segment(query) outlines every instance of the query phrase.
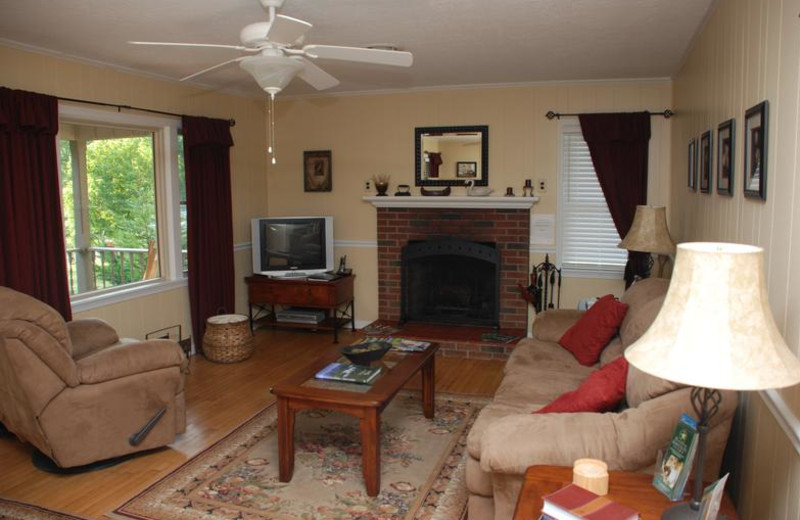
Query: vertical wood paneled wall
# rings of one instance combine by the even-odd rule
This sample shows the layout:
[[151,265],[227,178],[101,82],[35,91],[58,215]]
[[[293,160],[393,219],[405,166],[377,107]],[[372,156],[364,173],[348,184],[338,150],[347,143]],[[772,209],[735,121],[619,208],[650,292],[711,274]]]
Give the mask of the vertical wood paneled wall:
[[[672,204],[670,228],[678,241],[727,241],[754,244],[765,248],[770,303],[777,323],[791,349],[800,355],[800,105],[800,3],[796,0],[720,0],[695,41],[680,72],[675,78],[673,97],[678,114],[672,126]],[[740,422],[740,461],[738,472],[739,511],[743,519],[800,520],[800,458],[757,393],[743,396]],[[715,143],[717,124],[735,117],[736,133],[734,195],[729,197],[716,194],[716,178],[710,195],[687,189],[687,148],[689,140],[709,129],[714,131]],[[769,102],[767,202],[743,197],[743,130],[745,110],[765,99]],[[796,387],[780,393],[791,409],[800,417],[800,393]]]

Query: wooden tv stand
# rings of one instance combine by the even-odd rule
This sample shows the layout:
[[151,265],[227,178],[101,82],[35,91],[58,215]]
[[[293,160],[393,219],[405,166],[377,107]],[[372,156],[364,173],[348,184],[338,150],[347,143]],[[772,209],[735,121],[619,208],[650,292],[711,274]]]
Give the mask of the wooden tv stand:
[[[318,330],[332,330],[334,343],[338,343],[338,330],[349,322],[355,331],[353,275],[344,276],[332,281],[319,281],[302,278],[298,279],[282,279],[259,275],[253,275],[246,278],[248,288],[249,314],[251,330],[253,330],[256,323],[282,327]],[[277,322],[275,306],[292,306],[322,309],[326,311],[326,319],[319,323]]]

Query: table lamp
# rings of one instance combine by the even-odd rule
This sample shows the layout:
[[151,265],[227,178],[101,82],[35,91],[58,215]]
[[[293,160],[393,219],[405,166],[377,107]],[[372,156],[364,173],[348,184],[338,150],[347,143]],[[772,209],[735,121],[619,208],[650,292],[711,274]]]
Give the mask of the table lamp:
[[[675,254],[675,244],[669,233],[666,221],[666,211],[664,206],[657,207],[642,205],[637,205],[633,222],[630,229],[622,241],[618,244],[619,248],[626,249],[630,251],[657,254],[659,259],[659,278],[663,275],[664,264],[669,255]],[[653,262],[650,256],[646,272],[634,273],[644,278],[649,277]]]
[[660,378],[692,386],[691,401],[698,418],[699,437],[692,500],[672,507],[663,514],[662,520],[697,519],[703,487],[702,481],[706,439],[710,421],[716,412],[722,397],[719,390],[760,390],[790,386],[800,382],[800,362],[788,348],[775,323],[768,302],[763,263],[763,249],[755,246],[721,243],[685,243],[678,245],[672,278],[661,310],[646,333],[625,351],[625,358],[637,369]]

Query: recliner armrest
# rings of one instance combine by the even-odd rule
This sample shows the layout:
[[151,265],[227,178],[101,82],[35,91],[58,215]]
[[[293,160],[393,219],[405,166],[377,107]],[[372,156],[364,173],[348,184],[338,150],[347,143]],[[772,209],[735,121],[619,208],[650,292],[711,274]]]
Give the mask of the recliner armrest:
[[121,343],[95,352],[77,361],[78,377],[82,384],[94,384],[150,371],[173,367],[181,368],[184,361],[184,355],[179,345],[173,341],[165,340],[150,340],[141,342]]
[[104,321],[97,318],[88,318],[73,321],[66,323],[72,345],[72,354],[73,358],[78,359],[87,355],[96,350],[111,346],[119,341],[118,335],[114,328]]
[[532,328],[532,336],[543,341],[558,342],[567,330],[575,324],[585,311],[573,309],[552,309],[536,315]]

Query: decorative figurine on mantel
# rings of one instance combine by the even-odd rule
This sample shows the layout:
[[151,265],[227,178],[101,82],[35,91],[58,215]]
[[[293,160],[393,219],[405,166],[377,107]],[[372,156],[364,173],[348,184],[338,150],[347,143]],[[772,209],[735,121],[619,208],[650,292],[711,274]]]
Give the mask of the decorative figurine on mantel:
[[373,181],[377,192],[377,196],[387,196],[387,192],[389,185],[390,176],[386,174],[379,174],[373,176]]

